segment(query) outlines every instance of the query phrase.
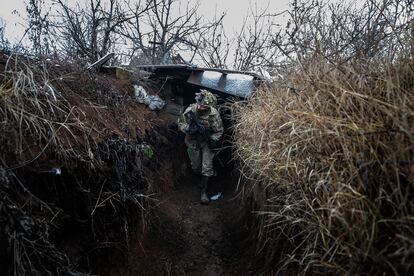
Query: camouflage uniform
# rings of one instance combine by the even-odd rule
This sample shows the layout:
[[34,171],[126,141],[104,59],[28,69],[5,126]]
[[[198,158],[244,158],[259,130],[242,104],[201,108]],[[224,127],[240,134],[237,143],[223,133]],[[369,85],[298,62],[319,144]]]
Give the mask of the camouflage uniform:
[[[210,178],[214,173],[213,162],[214,154],[209,145],[209,139],[213,141],[218,142],[223,134],[223,124],[219,113],[214,106],[217,103],[214,95],[207,91],[203,90],[201,93],[197,93],[197,95],[203,95],[204,99],[202,103],[207,105],[211,108],[204,114],[197,111],[197,103],[191,104],[178,119],[178,125],[181,131],[186,134],[185,140],[188,150],[192,168],[194,172],[199,173]],[[206,136],[198,133],[193,135],[189,134],[190,125],[192,120],[188,113],[192,111],[195,114],[200,124],[204,126],[205,128],[210,130]]]

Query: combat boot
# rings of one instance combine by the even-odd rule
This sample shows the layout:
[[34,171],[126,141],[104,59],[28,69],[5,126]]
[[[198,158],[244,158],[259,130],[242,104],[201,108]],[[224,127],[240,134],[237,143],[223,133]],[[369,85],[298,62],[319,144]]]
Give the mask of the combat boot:
[[209,204],[210,200],[208,196],[208,183],[209,177],[203,175],[201,181],[201,203],[204,204]]

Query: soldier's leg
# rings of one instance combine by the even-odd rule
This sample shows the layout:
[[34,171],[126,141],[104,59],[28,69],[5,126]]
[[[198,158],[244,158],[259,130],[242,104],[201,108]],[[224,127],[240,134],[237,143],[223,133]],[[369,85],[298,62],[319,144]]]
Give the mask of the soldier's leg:
[[201,173],[201,161],[202,163],[201,157],[202,159],[201,152],[201,147],[199,143],[193,139],[190,138],[190,136],[186,135],[185,139],[185,143],[187,146],[187,151],[190,161],[191,167],[194,173],[199,174]]
[[214,175],[214,171],[213,162],[214,154],[208,146],[206,143],[205,145],[203,145],[201,149],[202,157],[202,180],[201,203],[206,204],[208,204],[210,200],[209,201],[208,190],[208,186],[209,178]]
[[199,174],[201,173],[202,169],[202,164],[201,160],[202,156],[201,157],[201,152],[200,148],[196,147],[188,147],[187,151],[190,159],[191,167],[194,173]]
[[206,144],[201,147],[202,156],[202,175],[209,177],[213,176],[214,174],[214,169],[213,164],[214,154],[211,150],[207,144]]

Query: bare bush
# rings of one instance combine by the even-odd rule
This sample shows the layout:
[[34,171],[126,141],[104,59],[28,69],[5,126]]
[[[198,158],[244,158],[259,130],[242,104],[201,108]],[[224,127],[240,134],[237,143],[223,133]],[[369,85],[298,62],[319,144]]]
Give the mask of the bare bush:
[[50,10],[46,10],[45,1],[43,0],[29,0],[26,4],[27,22],[26,33],[31,44],[30,49],[30,54],[37,56],[47,56],[52,54],[54,46],[54,40],[52,36],[51,27],[51,21],[49,16]]
[[281,31],[277,22],[280,15],[285,14],[285,12],[274,14],[268,12],[267,8],[260,8],[256,2],[254,5],[249,8],[248,13],[243,19],[239,32],[234,35],[230,36],[226,34],[223,22],[226,15],[224,14],[219,17],[215,16],[214,24],[206,31],[195,38],[197,48],[196,57],[201,60],[203,64],[209,67],[228,68],[245,71],[257,70],[262,67],[268,69],[273,67],[282,53],[279,48],[274,45],[276,42],[275,38]]
[[4,21],[0,17],[0,50],[5,51],[3,50],[7,50],[10,46],[9,47],[9,42],[7,38],[5,36],[6,29],[6,25]]
[[56,4],[60,7],[57,35],[59,39],[60,50],[70,57],[85,57],[90,61],[94,61],[108,53],[109,50],[113,50],[119,37],[116,34],[123,24],[132,17],[123,7],[119,1],[112,0],[106,1],[90,1],[84,6],[78,2],[75,7],[71,7],[66,3],[60,0],[55,0]]
[[276,22],[275,24],[276,15],[269,15],[266,9],[260,10],[256,5],[255,9],[250,11],[250,15],[245,18],[241,29],[235,40],[235,44],[234,46],[236,50],[234,57],[233,67],[238,70],[252,70],[258,67],[271,67],[278,54],[278,48],[273,46],[273,37],[276,31]]
[[360,7],[356,7],[344,2],[331,4],[320,1],[293,1],[292,8],[289,12],[291,18],[287,25],[286,31],[278,33],[274,38],[275,46],[279,48],[285,57],[289,59],[305,59],[313,55],[321,55],[330,63],[345,61],[353,57],[365,59],[380,58],[386,58],[392,60],[408,49],[406,48],[410,25],[408,24],[412,17],[413,7],[411,1],[382,1],[368,0]]
[[226,34],[224,30],[223,21],[225,13],[218,18],[216,15],[213,21],[214,23],[211,28],[208,28],[205,32],[201,32],[197,34],[194,39],[194,43],[196,46],[195,50],[193,54],[193,58],[197,55],[204,65],[211,68],[228,68],[228,59],[230,51],[231,45],[231,40]]
[[163,0],[159,1],[153,0],[149,9],[144,11],[137,9],[134,10],[135,19],[126,24],[125,29],[122,33],[125,37],[132,41],[132,51],[131,56],[135,57],[135,62],[142,64],[156,64],[175,63],[174,58],[181,52],[194,53],[199,45],[200,39],[194,39],[194,36],[198,38],[208,30],[214,26],[219,25],[216,21],[209,23],[203,22],[203,18],[198,13],[198,4],[193,5],[188,2],[183,3],[175,0]]

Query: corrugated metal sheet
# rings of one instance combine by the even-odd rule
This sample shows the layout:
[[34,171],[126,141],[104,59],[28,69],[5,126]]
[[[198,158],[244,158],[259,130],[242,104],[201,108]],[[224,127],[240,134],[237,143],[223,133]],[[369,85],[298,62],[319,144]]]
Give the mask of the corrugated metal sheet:
[[218,91],[235,96],[242,97],[244,98],[249,96],[255,88],[255,76],[239,73],[233,73],[227,74],[217,71],[196,71],[192,72],[187,81],[189,83],[197,85],[207,89],[217,90]]
[[136,67],[135,69],[147,71],[158,77],[166,76],[175,78],[179,78],[191,84],[201,87],[199,88],[217,91],[234,96],[245,98],[249,96],[254,90],[256,86],[256,82],[262,80],[262,77],[252,72],[207,68],[203,68],[180,64],[175,65],[144,65]]
[[[234,96],[245,98],[249,96],[254,90],[256,86],[256,81],[262,80],[262,77],[253,72],[239,71],[222,69],[206,68],[202,68],[186,64],[168,64],[164,65],[143,65],[134,67],[133,70],[148,72],[156,77],[175,78],[200,87],[201,88],[217,91]],[[110,53],[93,64],[88,67],[88,69],[98,69],[115,55]],[[129,72],[120,68],[115,68],[116,74],[121,78],[129,78]]]

